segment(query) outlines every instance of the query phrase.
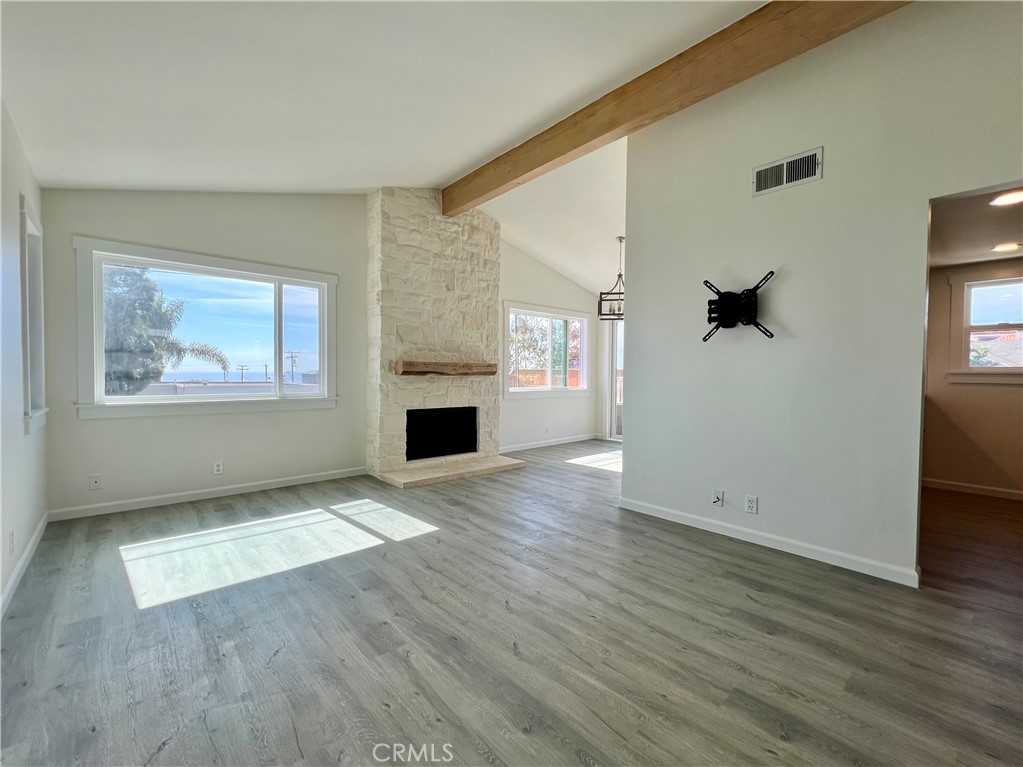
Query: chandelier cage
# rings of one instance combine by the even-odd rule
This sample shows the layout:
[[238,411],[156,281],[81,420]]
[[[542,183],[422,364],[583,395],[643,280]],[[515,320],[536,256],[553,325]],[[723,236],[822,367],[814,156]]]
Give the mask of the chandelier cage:
[[603,291],[599,293],[598,304],[598,320],[624,320],[624,280],[623,273],[624,235],[616,238],[619,243],[619,268],[616,282],[609,291]]

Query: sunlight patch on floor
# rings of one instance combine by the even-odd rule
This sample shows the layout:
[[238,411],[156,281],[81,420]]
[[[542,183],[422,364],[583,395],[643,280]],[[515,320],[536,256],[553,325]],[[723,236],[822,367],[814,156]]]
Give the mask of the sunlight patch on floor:
[[568,463],[618,472],[622,471],[622,450],[616,450],[567,460],[566,463]]
[[297,513],[120,547],[120,551],[139,610],[282,572],[383,544],[384,541],[322,509],[315,509]]
[[338,513],[350,518],[357,523],[389,538],[399,541],[438,530],[438,528],[411,516],[368,499],[337,505],[329,507]]

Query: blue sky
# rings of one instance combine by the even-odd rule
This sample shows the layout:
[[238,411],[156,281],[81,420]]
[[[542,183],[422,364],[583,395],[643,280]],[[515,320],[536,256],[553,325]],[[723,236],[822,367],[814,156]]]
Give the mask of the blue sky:
[[979,325],[1003,323],[1018,323],[1023,322],[1023,283],[1004,283],[1002,284],[975,288],[972,293],[971,320],[970,324]]
[[[239,380],[238,365],[249,365],[245,380],[262,380],[264,364],[269,364],[272,378],[274,361],[274,290],[272,284],[252,281],[151,269],[148,275],[159,284],[168,300],[182,299],[185,304],[183,318],[173,333],[182,343],[203,342],[217,347],[227,355],[231,363],[230,380]],[[318,369],[318,291],[314,288],[286,285],[284,289],[284,349],[299,351],[295,373]],[[167,371],[165,378],[184,373],[203,374],[212,380],[222,380],[222,373],[209,365],[189,358],[175,371]],[[290,363],[285,359],[285,371],[290,377]]]

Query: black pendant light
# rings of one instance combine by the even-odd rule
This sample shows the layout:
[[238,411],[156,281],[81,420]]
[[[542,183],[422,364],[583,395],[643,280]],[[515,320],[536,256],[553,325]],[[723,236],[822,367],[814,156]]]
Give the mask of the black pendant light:
[[624,235],[616,238],[619,243],[619,269],[616,282],[610,291],[600,292],[598,302],[598,319],[603,320],[624,320],[624,290],[623,263]]

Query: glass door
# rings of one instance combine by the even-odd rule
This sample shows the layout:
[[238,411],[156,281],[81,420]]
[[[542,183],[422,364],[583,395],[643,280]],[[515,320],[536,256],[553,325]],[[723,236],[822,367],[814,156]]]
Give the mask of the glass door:
[[611,372],[610,423],[609,435],[612,439],[621,440],[622,435],[624,369],[624,321],[618,320],[612,322],[611,337]]

